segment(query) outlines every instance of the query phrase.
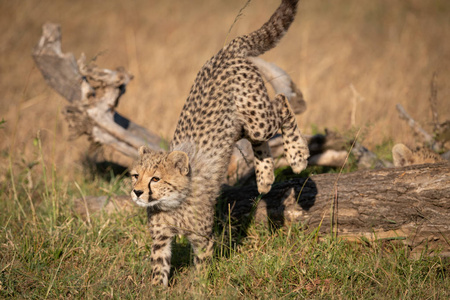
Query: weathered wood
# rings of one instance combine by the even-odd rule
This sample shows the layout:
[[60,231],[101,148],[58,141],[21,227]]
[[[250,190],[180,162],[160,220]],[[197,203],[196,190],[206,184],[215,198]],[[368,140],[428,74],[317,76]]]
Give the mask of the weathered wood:
[[345,174],[329,174],[315,175],[305,179],[297,179],[275,184],[270,192],[257,201],[258,193],[256,187],[250,186],[225,189],[221,197],[227,200],[232,208],[232,216],[239,218],[250,213],[256,205],[255,218],[257,222],[271,222],[279,226],[295,223],[301,223],[311,228],[320,227],[320,232],[331,232],[332,228],[338,236],[350,239],[357,239],[364,237],[370,240],[381,239],[400,240],[417,253],[426,248],[434,250],[442,247],[443,255],[450,256],[450,164],[433,164],[391,169],[366,170]]
[[70,102],[76,101],[81,99],[81,85],[82,77],[78,71],[77,63],[72,53],[63,54],[61,50],[61,30],[59,25],[48,23],[43,26],[43,33],[38,43],[33,50],[32,55],[46,82],[51,87]]
[[84,55],[77,62],[71,53],[64,54],[61,49],[61,30],[59,25],[48,23],[43,26],[43,34],[34,49],[32,54],[36,64],[48,84],[70,102],[64,112],[73,136],[87,135],[91,142],[103,145],[109,145],[129,157],[137,157],[138,146],[145,145],[155,149],[160,149],[161,138],[129,120],[115,111],[120,98],[125,91],[127,83],[134,77],[122,68],[114,70],[103,69],[98,67],[92,62],[86,63]]

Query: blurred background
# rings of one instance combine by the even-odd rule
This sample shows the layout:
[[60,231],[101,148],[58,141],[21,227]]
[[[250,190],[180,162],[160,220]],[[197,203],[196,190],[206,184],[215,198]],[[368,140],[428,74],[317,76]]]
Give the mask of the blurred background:
[[[69,132],[61,111],[67,103],[63,98],[47,86],[32,60],[31,51],[40,38],[42,25],[47,21],[62,24],[62,52],[73,52],[77,59],[83,51],[89,60],[96,57],[98,66],[111,69],[122,66],[135,76],[121,100],[117,111],[169,141],[175,128],[177,119],[197,72],[206,61],[234,37],[255,30],[265,22],[280,3],[276,0],[253,0],[230,32],[230,27],[246,0],[157,0],[103,1],[96,0],[62,1],[46,0],[36,1],[26,0],[18,1],[0,0],[0,119],[5,120],[0,129],[1,169],[18,166],[28,166],[41,159],[50,164],[60,176],[70,178],[75,170],[82,170],[81,160],[88,152],[88,143],[84,137],[69,142]],[[427,129],[431,128],[431,113],[429,104],[430,82],[435,71],[437,76],[438,105],[441,122],[450,118],[450,0],[377,0],[302,0],[296,20],[279,46],[262,57],[287,71],[304,94],[308,105],[307,111],[298,117],[299,126],[305,134],[320,132],[327,128],[343,133],[350,133],[362,128],[361,141],[371,150],[385,142],[402,142],[413,146],[418,143],[406,123],[398,118],[395,103],[401,103],[412,117]],[[117,154],[105,151],[106,160]],[[2,171],[0,181],[7,179]]]

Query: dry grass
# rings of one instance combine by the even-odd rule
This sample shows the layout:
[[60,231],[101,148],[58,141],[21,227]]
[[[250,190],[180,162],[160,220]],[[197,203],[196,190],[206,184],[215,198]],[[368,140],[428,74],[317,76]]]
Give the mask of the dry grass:
[[[63,51],[71,51],[78,57],[84,51],[91,58],[99,55],[98,64],[111,68],[122,65],[136,75],[119,107],[120,112],[166,138],[170,139],[182,106],[198,69],[226,42],[227,33],[237,13],[246,1],[142,1],[27,1],[0,1],[1,44],[0,49],[0,86],[2,91],[0,116],[8,122],[0,133],[0,146],[4,154],[12,147],[15,158],[35,159],[35,148],[31,142],[40,129],[45,159],[63,170],[79,168],[78,157],[87,150],[84,138],[71,143],[67,141],[68,132],[60,112],[66,102],[45,84],[30,56],[31,49],[39,38],[42,24],[47,21],[61,23],[63,32]],[[312,126],[346,131],[352,127],[351,114],[355,97],[365,99],[357,102],[354,127],[369,126],[364,143],[371,148],[388,138],[398,142],[414,143],[414,138],[410,130],[397,116],[394,105],[399,102],[424,126],[431,118],[428,101],[430,80],[433,72],[438,72],[439,111],[442,120],[450,118],[450,43],[446,37],[450,36],[449,2],[444,0],[422,1],[368,1],[343,0],[339,1],[301,1],[298,19],[278,47],[264,56],[286,69],[303,91],[308,102],[308,111],[298,119],[303,132],[310,133]],[[254,0],[244,12],[244,16],[235,24],[228,39],[255,29],[265,21],[277,5],[278,1]]]

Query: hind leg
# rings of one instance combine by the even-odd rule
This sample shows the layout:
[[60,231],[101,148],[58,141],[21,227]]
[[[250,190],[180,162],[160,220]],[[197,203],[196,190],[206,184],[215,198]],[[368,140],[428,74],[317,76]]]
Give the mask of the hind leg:
[[[213,253],[214,239],[213,229],[214,223],[214,206],[211,205],[195,212],[191,218],[193,221],[193,226],[187,229],[186,235],[190,242],[192,246],[194,253],[194,263],[197,269],[201,269],[203,266],[207,266],[211,258]],[[209,200],[208,195],[203,198]]]
[[197,269],[201,268],[211,259],[213,252],[214,240],[213,236],[201,236],[194,234],[188,236],[189,241],[190,241],[194,251],[194,263]]
[[[305,169],[309,155],[309,150],[306,142],[301,135],[296,122],[295,116],[285,96],[281,94],[277,95],[275,99],[271,101],[268,96],[267,92],[255,91],[255,93],[250,93],[243,97],[237,97],[236,102],[239,114],[239,119],[243,121],[243,136],[251,142],[255,155],[255,167],[259,192],[262,193],[268,192],[273,181],[273,161],[270,157],[270,150],[267,142],[280,128],[283,135],[284,150],[285,155],[294,172],[298,173]],[[272,175],[268,176],[269,172]]]
[[281,129],[283,140],[285,155],[295,173],[299,173],[306,168],[309,155],[309,151],[307,143],[301,134],[297,126],[295,116],[288,102],[288,99],[282,94],[278,94],[275,99],[278,105],[278,114],[281,119]]
[[259,193],[267,193],[270,191],[272,184],[274,180],[274,165],[273,160],[268,142],[262,142],[264,143],[254,144],[252,146],[254,154],[254,163],[257,185]]

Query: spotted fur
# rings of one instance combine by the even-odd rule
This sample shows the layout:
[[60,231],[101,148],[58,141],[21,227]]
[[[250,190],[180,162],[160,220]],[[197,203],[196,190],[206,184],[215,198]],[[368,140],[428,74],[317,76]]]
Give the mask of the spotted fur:
[[401,167],[405,166],[422,164],[443,162],[445,161],[440,155],[428,148],[424,147],[420,147],[416,149],[412,150],[403,144],[396,144],[392,150],[394,165],[396,167]]
[[132,172],[134,187],[131,193],[133,200],[140,205],[147,207],[151,235],[153,240],[151,260],[152,260],[153,282],[167,285],[171,258],[170,244],[173,236],[179,234],[186,235],[193,246],[195,256],[194,261],[197,266],[211,257],[213,244],[213,227],[214,205],[226,172],[235,142],[244,137],[251,142],[255,156],[255,169],[259,193],[268,193],[274,180],[273,169],[273,161],[267,141],[280,129],[283,136],[285,154],[294,171],[298,173],[306,167],[309,154],[307,144],[299,132],[294,114],[285,96],[281,94],[270,100],[261,75],[249,58],[261,54],[274,47],[288,29],[295,16],[298,0],[283,0],[268,22],[251,34],[235,38],[204,65],[198,74],[180,116],[170,148],[170,153],[157,152],[144,147],[140,149],[140,158],[136,163]]

